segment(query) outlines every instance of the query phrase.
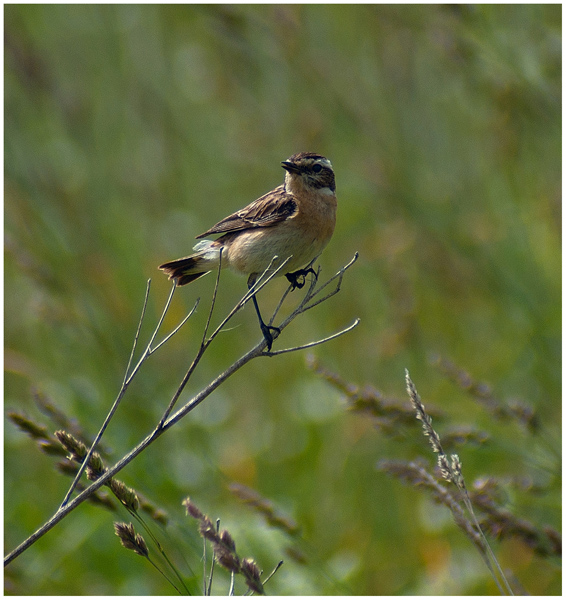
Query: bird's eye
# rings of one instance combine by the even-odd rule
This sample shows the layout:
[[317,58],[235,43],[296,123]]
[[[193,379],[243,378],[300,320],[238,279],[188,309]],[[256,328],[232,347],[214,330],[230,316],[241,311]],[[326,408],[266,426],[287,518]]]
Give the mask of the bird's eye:
[[319,173],[322,169],[322,166],[319,164],[315,164],[312,169],[315,173]]

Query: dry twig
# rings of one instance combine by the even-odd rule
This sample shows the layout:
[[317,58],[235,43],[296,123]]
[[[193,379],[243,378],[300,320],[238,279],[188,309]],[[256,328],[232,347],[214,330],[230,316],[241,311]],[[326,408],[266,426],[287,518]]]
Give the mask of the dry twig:
[[[294,351],[320,344],[344,334],[352,329],[359,323],[358,319],[351,325],[332,335],[304,345],[277,351],[266,351],[267,344],[264,338],[250,350],[238,359],[172,415],[171,412],[204,353],[218,334],[241,308],[257,294],[285,265],[285,260],[276,270],[270,270],[270,265],[253,286],[241,299],[221,322],[214,332],[208,337],[208,328],[215,302],[219,281],[217,277],[209,315],[200,347],[195,357],[154,430],[113,466],[97,474],[96,480],[74,498],[70,499],[73,489],[77,484],[82,473],[90,465],[95,454],[95,449],[132,380],[146,360],[177,332],[194,312],[198,302],[180,324],[157,345],[153,345],[170,305],[176,288],[174,283],[161,317],[139,361],[130,373],[130,368],[132,363],[146,309],[150,286],[149,281],[147,288],[141,316],[127,368],[121,388],[90,450],[80,449],[81,468],[58,511],[34,533],[5,557],[5,566],[21,554],[94,493],[103,485],[107,485],[111,479],[158,438],[196,407],[225,381],[250,361],[260,356],[274,356],[281,353]],[[273,336],[276,340],[295,318],[335,295],[340,291],[345,272],[354,264],[358,257],[357,253],[352,259],[327,281],[318,286],[318,275],[312,279],[304,297],[295,310],[277,326],[279,330]],[[270,321],[272,323],[281,306],[282,301],[278,305]],[[282,300],[289,294],[287,289]]]

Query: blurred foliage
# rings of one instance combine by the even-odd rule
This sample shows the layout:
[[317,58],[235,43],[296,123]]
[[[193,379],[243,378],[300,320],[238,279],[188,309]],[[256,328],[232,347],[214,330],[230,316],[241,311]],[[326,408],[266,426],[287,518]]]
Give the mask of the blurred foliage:
[[[148,277],[153,281],[144,335],[153,327],[170,287],[156,265],[190,252],[196,234],[283,181],[279,162],[299,150],[318,151],[333,160],[339,201],[337,230],[321,261],[324,277],[332,274],[358,250],[361,255],[338,296],[303,317],[275,345],[285,347],[323,337],[361,317],[361,325],[350,334],[315,349],[320,362],[354,384],[370,384],[405,403],[404,368],[408,367],[426,406],[443,411],[436,429],[470,425],[489,432],[485,444],[458,447],[465,477],[524,477],[533,483],[527,490],[508,489],[507,507],[519,517],[560,530],[561,316],[561,5],[5,5],[5,405],[39,419],[30,389],[38,390],[79,423],[89,437],[96,432],[122,381]],[[202,542],[180,503],[187,495],[234,536],[241,556],[253,556],[267,575],[282,557],[286,562],[265,589],[272,594],[485,594],[497,592],[478,554],[441,506],[375,468],[379,459],[433,458],[417,424],[396,439],[375,428],[369,416],[350,410],[340,393],[305,367],[303,352],[252,362],[120,474],[122,479],[169,512],[166,543],[196,594],[200,590]],[[38,595],[171,594],[174,589],[137,556],[121,547],[111,525],[115,516],[101,508],[84,504],[6,570],[7,593]],[[199,314],[145,365],[104,438],[111,464],[151,430],[187,367],[203,327],[213,283],[210,276],[178,292],[166,327],[172,327],[201,295]],[[5,426],[5,544],[8,552],[52,515],[70,484],[11,422]],[[542,425],[534,436],[509,419],[500,422],[430,362],[432,353],[446,357],[506,399],[518,398],[532,407]],[[491,542],[503,566],[530,595],[560,594],[561,576],[558,560],[539,557],[519,539]],[[247,308],[211,349],[185,395],[201,388],[260,338],[254,314]],[[229,493],[232,482],[250,486],[298,524],[301,539],[290,540]],[[245,280],[225,272],[215,315],[218,320],[245,291]],[[274,281],[259,299],[265,310],[275,305],[286,283]],[[228,581],[218,568],[216,593],[226,593]]]

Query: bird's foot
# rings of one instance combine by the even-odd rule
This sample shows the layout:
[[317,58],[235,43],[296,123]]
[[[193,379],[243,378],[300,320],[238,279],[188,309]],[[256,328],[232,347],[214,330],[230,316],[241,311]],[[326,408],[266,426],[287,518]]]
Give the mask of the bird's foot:
[[267,345],[267,351],[269,352],[271,349],[273,341],[273,336],[271,332],[275,332],[276,334],[280,334],[280,329],[277,327],[271,326],[261,322],[260,325],[263,335]]
[[291,291],[295,290],[296,288],[301,289],[303,288],[306,282],[306,276],[311,272],[314,276],[316,280],[317,274],[313,268],[309,267],[308,269],[301,269],[291,273],[287,273],[285,276],[288,280],[292,287]]

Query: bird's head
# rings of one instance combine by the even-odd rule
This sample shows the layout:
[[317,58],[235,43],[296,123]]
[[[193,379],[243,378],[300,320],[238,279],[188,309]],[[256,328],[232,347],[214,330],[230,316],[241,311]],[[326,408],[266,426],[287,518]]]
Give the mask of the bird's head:
[[282,162],[282,167],[287,171],[285,177],[285,189],[293,193],[308,192],[314,192],[331,195],[334,195],[336,190],[334,173],[331,162],[325,157],[315,153],[306,152],[302,152],[293,155],[286,160]]

